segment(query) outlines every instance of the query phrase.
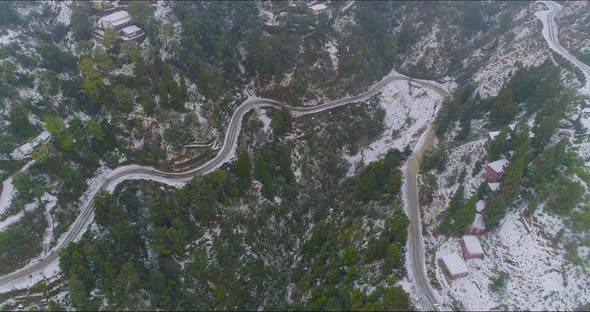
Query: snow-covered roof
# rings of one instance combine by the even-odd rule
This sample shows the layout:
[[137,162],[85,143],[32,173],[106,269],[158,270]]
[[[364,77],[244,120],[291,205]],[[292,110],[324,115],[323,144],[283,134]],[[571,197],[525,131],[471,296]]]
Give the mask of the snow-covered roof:
[[319,4],[311,5],[309,8],[314,11],[321,11],[327,9],[327,8],[326,4],[322,3]]
[[491,191],[495,192],[495,191],[499,190],[500,184],[501,183],[489,183],[488,186],[489,187]]
[[29,156],[33,152],[35,148],[44,143],[50,140],[53,136],[46,130],[44,130],[36,137],[30,142],[25,143],[17,147],[12,153],[12,157],[15,159],[23,159]]
[[29,155],[33,152],[34,148],[32,144],[30,143],[26,143],[16,148],[13,152],[13,158],[18,159],[26,158]]
[[485,208],[486,205],[485,202],[486,201],[480,200],[476,203],[476,211],[478,212],[482,212]]
[[126,27],[121,30],[124,34],[128,35],[134,33],[138,31],[142,31],[140,30],[142,29],[135,25],[131,25]]
[[464,261],[458,254],[454,253],[443,256],[441,258],[445,266],[451,275],[455,276],[458,275],[464,274],[468,272],[468,270],[467,266]]
[[508,126],[511,131],[514,131],[516,127],[516,124],[509,124]]
[[45,130],[44,130],[33,140],[34,144],[40,144],[46,142],[51,139],[52,136],[49,131]]
[[111,23],[113,27],[118,27],[116,26],[122,25],[131,21],[131,19],[129,18],[124,18],[126,19],[122,19],[117,21],[111,22]]
[[505,159],[501,159],[487,164],[487,166],[491,168],[493,170],[498,173],[504,172],[504,170],[509,163],[509,161]]
[[500,131],[492,131],[488,133],[490,139],[493,140],[500,134]]
[[485,230],[485,223],[482,214],[478,213],[476,213],[474,220],[474,221],[472,224],[472,226],[477,228],[480,229]]
[[470,254],[483,254],[483,250],[477,237],[472,235],[464,235],[463,238],[462,237],[467,252]]
[[101,20],[106,21],[112,23],[125,19],[130,18],[128,12],[126,11],[119,11],[108,15],[101,17]]
[[127,11],[118,11],[100,18],[100,22],[103,27],[117,27],[131,21],[131,19]]

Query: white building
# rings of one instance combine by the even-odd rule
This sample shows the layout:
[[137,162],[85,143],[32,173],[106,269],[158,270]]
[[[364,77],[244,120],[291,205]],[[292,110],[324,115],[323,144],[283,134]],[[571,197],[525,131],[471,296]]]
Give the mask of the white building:
[[309,12],[310,12],[315,15],[318,15],[326,11],[327,9],[327,5],[323,3],[318,3],[320,4],[315,4],[308,7]]
[[120,30],[132,24],[132,20],[127,11],[118,11],[100,18],[99,23],[100,27],[104,30],[105,29],[112,28],[118,30]]
[[143,30],[135,25],[131,25],[126,27],[121,30],[122,39],[125,40],[132,40],[136,39],[140,37],[144,34]]
[[34,150],[34,149],[43,144],[51,140],[53,136],[46,130],[42,131],[37,137],[33,139],[30,143],[28,142],[19,146],[13,150],[12,155],[13,159],[24,159],[30,156]]
[[462,258],[456,253],[452,253],[444,256],[441,258],[439,260],[443,269],[448,276],[452,279],[456,279],[460,277],[466,276],[468,273],[468,268],[466,264]]

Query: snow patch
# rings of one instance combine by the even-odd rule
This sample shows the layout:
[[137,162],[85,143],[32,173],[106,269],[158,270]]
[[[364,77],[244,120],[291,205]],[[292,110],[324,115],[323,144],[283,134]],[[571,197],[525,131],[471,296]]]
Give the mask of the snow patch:
[[38,208],[39,203],[36,200],[32,202],[25,205],[23,210],[22,210],[15,214],[10,216],[4,220],[0,222],[0,231],[3,231],[9,226],[16,223],[24,216],[25,212],[29,212]]
[[338,56],[338,52],[337,43],[333,40],[327,41],[326,48],[328,52],[334,68],[336,71],[338,68],[338,63],[339,61]]
[[266,111],[260,108],[256,108],[255,110],[258,118],[263,124],[263,128],[264,132],[268,133],[271,129],[271,124],[272,120],[267,116]]
[[[0,197],[0,215],[2,215],[10,206],[13,198],[16,193],[15,189],[12,182],[13,178],[12,176],[8,178],[3,182],[2,194],[1,192]],[[35,163],[35,161],[31,160],[23,166],[19,172],[25,172],[29,167]]]
[[407,144],[411,146],[416,144],[420,136],[434,119],[442,101],[442,97],[430,88],[426,88],[411,81],[401,81],[397,80],[390,83],[382,89],[379,99],[380,106],[385,110],[384,124],[385,130],[379,138],[368,146],[352,156],[344,155],[350,164],[349,170],[347,176],[353,175],[356,169],[362,162],[369,163],[377,160],[381,158],[391,149],[396,149],[403,150]]

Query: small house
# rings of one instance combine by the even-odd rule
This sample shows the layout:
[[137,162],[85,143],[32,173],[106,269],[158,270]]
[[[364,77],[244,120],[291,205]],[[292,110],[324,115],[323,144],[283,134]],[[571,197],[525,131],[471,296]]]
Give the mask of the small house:
[[509,163],[509,161],[505,159],[501,159],[487,164],[485,170],[486,170],[486,174],[489,180],[493,182],[499,182],[503,176],[505,172],[505,170]]
[[319,4],[310,5],[308,8],[308,12],[314,15],[318,15],[327,11],[327,5],[323,3],[319,3]]
[[468,275],[468,269],[466,264],[462,258],[456,253],[452,253],[444,256],[439,259],[439,263],[440,263],[446,275],[452,280]]
[[483,249],[477,237],[472,235],[464,235],[461,241],[461,245],[465,260],[474,259],[479,259],[483,258]]
[[466,234],[473,235],[483,235],[485,232],[485,223],[483,217],[481,213],[476,213],[475,217],[473,222],[466,227]]
[[122,39],[126,41],[133,40],[137,39],[145,35],[145,34],[142,29],[135,25],[131,25],[122,29],[120,33],[121,33]]
[[127,11],[118,11],[100,18],[99,23],[103,30],[110,28],[117,29],[115,30],[120,30],[132,24],[132,21]]

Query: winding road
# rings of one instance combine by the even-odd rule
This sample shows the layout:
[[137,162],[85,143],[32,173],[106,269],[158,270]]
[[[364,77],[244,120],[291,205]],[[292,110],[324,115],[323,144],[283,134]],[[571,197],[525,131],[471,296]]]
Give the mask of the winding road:
[[[183,172],[164,172],[151,167],[135,165],[119,167],[112,171],[107,178],[84,202],[77,218],[72,224],[69,231],[61,237],[56,245],[48,253],[18,270],[0,277],[0,293],[30,286],[31,280],[38,280],[55,274],[59,271],[58,267],[60,250],[71,242],[79,240],[93,219],[93,204],[95,196],[102,190],[112,191],[121,181],[136,179],[145,179],[158,181],[170,184],[189,182],[194,176],[205,175],[212,172],[233,158],[235,152],[243,118],[248,112],[257,107],[269,107],[289,110],[295,117],[320,112],[367,99],[381,91],[388,83],[398,80],[409,80],[434,91],[442,97],[449,96],[448,92],[435,84],[425,81],[416,80],[396,74],[390,74],[363,93],[358,95],[313,106],[295,107],[270,99],[250,98],[237,107],[229,120],[223,143],[216,156],[199,167]],[[424,245],[418,200],[417,177],[421,160],[424,153],[432,144],[434,136],[430,128],[422,135],[421,142],[408,160],[404,168],[405,205],[410,221],[408,241],[408,267],[419,307],[426,310],[437,308],[439,300],[430,285],[426,272],[424,253]],[[590,81],[590,67],[573,57],[567,50],[560,46],[557,36],[557,28],[554,17],[562,6],[551,1],[542,1],[550,9],[537,15],[544,23],[543,35],[550,47],[570,61],[583,71],[587,81],[586,88],[588,92]]]
[[547,11],[539,12],[536,16],[540,18],[544,24],[543,35],[550,48],[565,58],[581,70],[585,77],[586,83],[580,91],[583,93],[590,94],[590,66],[579,60],[567,51],[564,47],[559,44],[558,33],[559,32],[555,17],[562,8],[561,5],[553,1],[540,1],[543,3],[550,9]]
[[270,99],[252,98],[245,101],[236,108],[229,121],[222,146],[216,156],[199,167],[183,172],[166,172],[151,167],[135,165],[122,166],[112,171],[101,185],[88,195],[81,208],[80,213],[71,226],[68,232],[62,235],[55,246],[46,254],[31,262],[22,268],[4,276],[0,277],[0,292],[29,287],[31,283],[56,274],[59,270],[59,251],[71,242],[75,242],[81,238],[87,227],[93,221],[93,203],[96,196],[102,189],[112,192],[117,185],[125,180],[142,179],[158,181],[169,184],[180,184],[188,182],[195,176],[204,175],[212,172],[231,159],[235,152],[243,118],[248,112],[257,107],[270,107],[278,109],[287,109],[296,117],[319,112],[339,107],[355,102],[365,100],[375,95],[391,82],[402,80],[410,80],[414,83],[430,89],[442,96],[448,96],[448,92],[436,84],[420,80],[415,80],[395,73],[386,76],[362,94],[312,106],[295,107]]

